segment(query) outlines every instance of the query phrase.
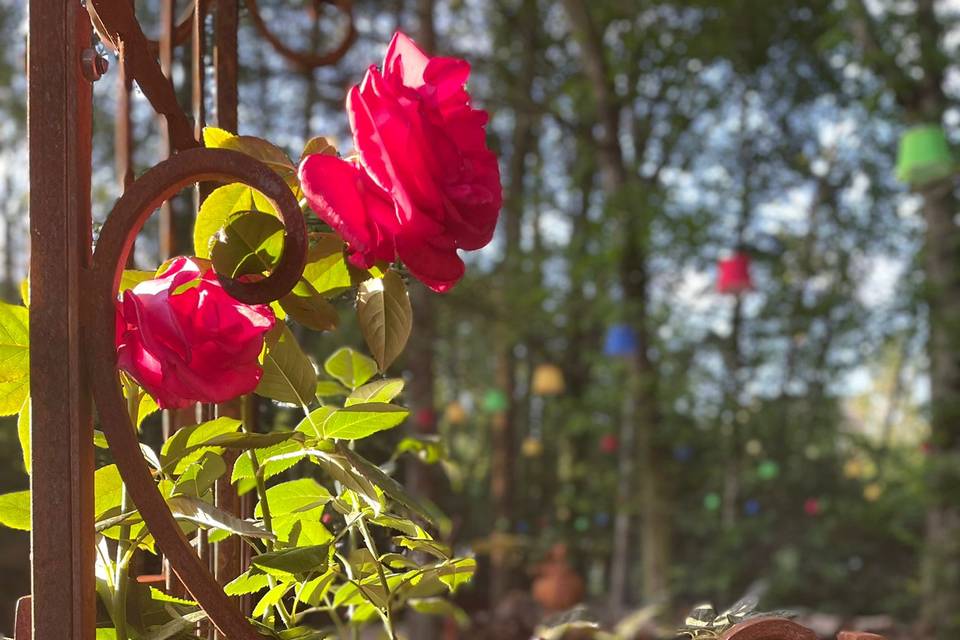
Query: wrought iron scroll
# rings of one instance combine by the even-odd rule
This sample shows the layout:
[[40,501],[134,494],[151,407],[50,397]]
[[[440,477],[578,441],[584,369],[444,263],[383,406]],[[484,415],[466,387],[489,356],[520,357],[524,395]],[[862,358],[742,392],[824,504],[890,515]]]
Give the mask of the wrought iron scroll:
[[[314,0],[315,6],[325,3],[335,6],[345,15],[348,21],[347,32],[338,44],[327,52],[319,53],[298,51],[290,47],[280,38],[271,31],[261,15],[257,0],[244,0],[253,23],[264,39],[268,41],[279,54],[295,65],[304,70],[308,70],[332,64],[341,59],[349,49],[356,37],[356,31],[352,11],[352,0]],[[315,19],[320,19],[318,10]]]
[[120,278],[136,235],[148,217],[164,201],[184,188],[200,181],[242,182],[262,192],[279,211],[286,230],[284,248],[276,269],[262,281],[241,282],[219,275],[226,290],[239,300],[250,303],[265,303],[280,298],[292,289],[302,273],[306,252],[306,232],[302,215],[296,200],[286,183],[267,166],[241,153],[227,150],[201,148],[181,152],[152,168],[134,182],[117,202],[103,226],[85,283],[88,294],[83,310],[83,321],[87,372],[101,424],[126,487],[137,508],[177,576],[222,634],[232,640],[256,640],[261,639],[196,554],[174,519],[156,485],[141,452],[135,429],[127,413],[118,377],[115,338],[115,304]]

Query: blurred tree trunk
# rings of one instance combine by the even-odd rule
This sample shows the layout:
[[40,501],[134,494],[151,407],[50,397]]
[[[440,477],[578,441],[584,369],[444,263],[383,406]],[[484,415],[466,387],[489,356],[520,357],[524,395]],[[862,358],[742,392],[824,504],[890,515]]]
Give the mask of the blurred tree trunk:
[[[531,92],[536,68],[537,32],[539,25],[536,0],[522,0],[512,26],[523,32],[512,31],[510,40],[521,37],[523,56],[518,75],[511,79],[514,123],[510,144],[510,154],[506,169],[506,190],[501,220],[504,242],[497,292],[499,309],[507,309],[510,301],[518,299],[523,266],[520,243],[525,197],[526,164],[528,155],[535,149],[535,132],[537,117],[531,110]],[[514,391],[516,380],[516,329],[507,322],[500,322],[495,329],[495,386],[507,396],[507,408],[493,415],[491,450],[491,492],[496,531],[509,530],[513,519],[516,452],[515,418],[517,413]],[[506,563],[506,554],[495,546],[491,558],[491,608],[495,606],[510,587],[510,570]]]
[[620,106],[604,55],[603,35],[597,28],[584,0],[564,0],[564,5],[575,37],[582,51],[583,64],[591,86],[601,131],[597,144],[607,205],[614,217],[622,222],[624,241],[619,267],[619,275],[624,294],[624,304],[638,337],[638,348],[632,362],[626,393],[623,423],[621,427],[620,478],[617,501],[618,512],[614,524],[614,544],[609,596],[612,615],[619,617],[626,603],[630,564],[632,504],[637,480],[640,488],[642,594],[645,602],[664,601],[668,596],[669,550],[670,523],[664,492],[665,482],[657,454],[656,438],[659,416],[656,372],[650,359],[651,336],[647,325],[648,299],[647,239],[650,213],[639,199],[629,196],[637,180],[626,168],[620,143]]
[[[960,354],[960,227],[955,220],[958,210],[955,178],[949,178],[921,189],[923,215],[926,223],[925,269],[929,324],[928,352],[930,365],[932,448],[927,470],[931,495],[927,516],[927,530],[921,570],[922,611],[922,632],[941,640],[960,638]],[[939,126],[950,103],[943,89],[949,60],[941,48],[944,31],[935,12],[935,0],[917,0],[913,17],[919,48],[919,61],[924,73],[916,80],[898,66],[897,58],[884,49],[888,42],[883,25],[872,16],[862,0],[857,0],[852,8],[865,59],[886,82],[904,113],[908,124],[932,123]]]

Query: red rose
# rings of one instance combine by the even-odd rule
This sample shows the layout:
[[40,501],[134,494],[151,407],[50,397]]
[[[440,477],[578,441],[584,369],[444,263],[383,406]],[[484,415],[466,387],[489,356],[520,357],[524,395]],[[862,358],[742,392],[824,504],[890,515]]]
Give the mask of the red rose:
[[124,292],[118,305],[117,322],[117,347],[119,367],[130,375],[165,408],[181,408],[197,402],[224,402],[254,390],[263,374],[258,359],[264,344],[264,336],[275,324],[275,316],[268,305],[246,305],[231,297],[221,286],[213,270],[206,265],[187,256],[173,259],[160,278],[145,281]]
[[428,57],[405,35],[397,32],[388,48],[382,69],[371,67],[360,85],[352,88],[346,103],[358,157],[351,161],[320,154],[308,156],[299,167],[301,186],[312,208],[342,236],[350,247],[352,263],[362,267],[400,257],[413,275],[438,292],[448,291],[463,275],[465,267],[456,250],[477,250],[491,241],[503,199],[497,157],[485,146],[486,111],[470,108],[470,97],[465,88],[470,64],[458,58]]

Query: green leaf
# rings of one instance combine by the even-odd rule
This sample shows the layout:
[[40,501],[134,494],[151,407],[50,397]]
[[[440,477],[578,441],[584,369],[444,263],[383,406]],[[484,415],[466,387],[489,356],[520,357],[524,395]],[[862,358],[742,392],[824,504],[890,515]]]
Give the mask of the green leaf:
[[437,568],[439,575],[439,579],[447,586],[451,593],[455,592],[459,586],[470,581],[475,573],[477,566],[476,560],[472,558],[457,558]]
[[18,439],[21,447],[23,463],[27,474],[31,474],[31,404],[29,395],[25,400],[19,412],[17,422]]
[[221,128],[207,126],[202,129],[202,138],[204,145],[209,148],[220,148],[224,142],[229,139],[235,137],[235,134]]
[[240,519],[225,511],[207,503],[200,499],[189,496],[179,495],[168,499],[167,503],[176,519],[189,521],[204,528],[217,529],[243,536],[265,539],[275,539],[275,535],[256,524]]
[[13,415],[19,411],[29,394],[30,374],[29,347],[29,315],[26,307],[0,302],[0,416]]
[[[309,459],[322,467],[331,477],[342,485],[344,489],[354,492],[358,496],[374,511],[375,515],[379,515],[383,508],[382,500],[375,486],[366,475],[356,468],[351,459],[341,453],[330,453],[318,451],[313,451]],[[362,459],[357,454],[353,458]]]
[[310,546],[299,547],[266,553],[255,556],[251,561],[254,566],[267,573],[281,579],[288,579],[292,576],[303,575],[311,572],[325,571],[328,565],[330,556],[328,545],[314,545]]
[[374,433],[392,428],[402,423],[409,413],[405,408],[390,404],[373,402],[354,405],[336,410],[328,417],[322,426],[325,438],[334,438],[354,440],[365,438]]
[[374,360],[348,347],[342,347],[331,355],[324,364],[325,371],[330,375],[352,390],[364,384],[377,372],[377,365]]
[[276,215],[274,208],[262,194],[242,183],[232,183],[215,189],[202,203],[194,225],[194,252],[197,257],[207,259],[211,258],[211,249],[216,236],[233,214],[246,211],[258,211]]
[[[266,492],[267,501],[272,515],[277,516],[298,513],[305,514],[323,507],[332,497],[329,491],[312,478],[303,478],[281,483],[268,488]],[[255,510],[255,517],[262,517],[262,504],[258,503]]]
[[211,252],[211,261],[216,272],[235,278],[245,275],[262,274],[275,266],[283,250],[284,238],[284,226],[278,218],[267,213],[255,212],[240,212],[230,216],[212,245]]
[[316,292],[326,297],[331,297],[349,289],[352,285],[350,273],[345,257],[343,240],[335,234],[313,233],[309,235],[310,241],[306,264],[302,278],[313,287]]
[[293,546],[304,546],[329,544],[335,537],[320,521],[307,519],[300,514],[289,514],[274,519],[274,530],[280,541]]
[[298,599],[312,606],[319,606],[323,601],[326,594],[336,578],[337,574],[333,569],[329,569],[319,576],[311,579],[301,585],[297,594]]
[[31,526],[30,492],[27,490],[0,495],[0,525],[17,530],[29,531]]
[[314,438],[324,438],[323,426],[326,421],[338,408],[330,405],[325,405],[317,408],[306,415],[297,426],[296,430]]
[[380,556],[380,561],[393,569],[416,569],[419,565],[411,559],[398,553],[385,553]]
[[156,278],[156,272],[152,271],[125,269],[122,273],[118,291],[121,293],[136,286],[142,282]]
[[255,136],[240,135],[224,139],[218,141],[218,147],[238,151],[257,159],[267,165],[283,178],[299,200],[301,196],[296,168],[285,152],[271,142]]
[[399,456],[404,453],[410,453],[416,456],[422,461],[427,464],[434,464],[442,461],[446,459],[446,451],[440,436],[420,436],[418,437],[408,436],[402,439],[397,445],[395,449],[395,455]]
[[287,314],[300,324],[312,330],[319,331],[329,331],[336,328],[339,318],[335,307],[315,290],[313,286],[301,279],[292,290],[280,299],[280,305]]
[[24,279],[20,283],[19,289],[22,301],[25,307],[29,308],[30,304],[30,281],[29,277]]
[[317,375],[312,363],[302,350],[287,326],[283,325],[277,341],[268,347],[264,360],[263,375],[255,391],[259,395],[279,401],[306,407],[315,397]]
[[257,604],[252,613],[255,618],[261,617],[272,607],[281,601],[283,597],[293,586],[295,582],[288,582],[278,584],[272,588],[268,592]]
[[119,510],[121,505],[122,489],[123,484],[117,466],[112,464],[96,469],[94,476],[94,517],[98,520],[106,513],[115,509]]
[[310,139],[306,144],[301,155],[301,162],[307,155],[320,154],[335,156],[339,155],[337,149],[332,139],[327,137],[318,136]]
[[269,577],[267,574],[258,572],[254,573],[248,570],[227,584],[224,588],[225,593],[230,596],[235,596],[255,593],[268,587],[269,583]]
[[214,446],[213,441],[219,436],[235,433],[240,429],[241,421],[230,417],[221,417],[200,424],[183,427],[175,432],[163,445],[160,454],[161,463],[165,469],[175,468],[174,473],[182,473],[187,466],[198,459],[202,454],[201,449]]
[[317,384],[316,393],[317,397],[324,398],[328,397],[345,396],[350,395],[350,390],[347,389],[338,382],[331,380],[319,380]]
[[374,381],[366,384],[356,389],[349,395],[345,401],[345,406],[349,407],[356,404],[367,403],[388,403],[401,393],[404,387],[404,381],[400,378],[388,378]]
[[385,371],[389,366],[402,352],[412,331],[413,314],[406,286],[401,276],[394,271],[388,271],[382,279],[373,278],[361,283],[359,290],[357,310],[360,327],[365,340],[381,371]]
[[[305,453],[296,453],[302,451],[302,445],[298,441],[290,439],[272,446],[251,451],[237,458],[234,464],[231,481],[237,485],[238,492],[242,495],[256,487],[253,465],[250,459],[251,454],[255,455],[259,465],[262,469],[263,479],[267,480],[292,467],[305,457]],[[270,459],[279,456],[279,459]]]
[[440,559],[446,560],[451,557],[451,552],[450,548],[437,541],[419,538],[413,538],[406,536],[397,536],[393,538],[394,543],[401,547],[435,556]]
[[267,448],[290,439],[303,440],[303,436],[294,431],[276,431],[268,433],[249,433],[245,432],[227,433],[215,436],[208,441],[209,445],[231,449],[241,449],[246,450]]
[[443,598],[413,598],[406,603],[414,610],[422,614],[440,616],[454,619],[459,627],[466,628],[470,622],[469,616],[465,611],[448,600]]
[[203,454],[201,458],[187,467],[177,480],[174,486],[174,492],[181,493],[195,497],[203,497],[214,485],[218,479],[226,473],[227,466],[221,455],[207,449]]
[[381,469],[341,443],[337,447],[337,451],[345,458],[352,468],[356,470],[369,482],[377,486],[390,498],[404,507],[410,512],[431,523],[436,521],[436,516],[430,508],[411,494],[397,481],[385,473]]

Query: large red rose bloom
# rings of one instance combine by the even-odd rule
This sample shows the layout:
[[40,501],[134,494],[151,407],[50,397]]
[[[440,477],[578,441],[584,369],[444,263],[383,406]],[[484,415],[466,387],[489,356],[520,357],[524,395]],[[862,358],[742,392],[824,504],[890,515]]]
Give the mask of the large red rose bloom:
[[235,300],[222,288],[213,270],[200,262],[184,256],[173,260],[159,278],[145,281],[124,292],[118,305],[117,318],[117,340],[118,366],[134,378],[164,408],[181,408],[197,402],[225,402],[255,389],[263,373],[258,359],[264,344],[264,336],[275,324],[274,312],[266,305],[248,305]]
[[346,239],[354,265],[367,267],[378,261],[400,258],[414,276],[436,291],[446,292],[462,277],[465,267],[456,250],[476,250],[491,241],[503,199],[497,157],[486,147],[487,112],[471,108],[466,86],[470,65],[462,59],[426,56],[405,34],[396,33],[387,51],[382,68],[370,67],[360,85],[352,88],[346,103],[358,157],[353,162],[322,154],[308,156],[300,166],[301,187],[314,210]]

